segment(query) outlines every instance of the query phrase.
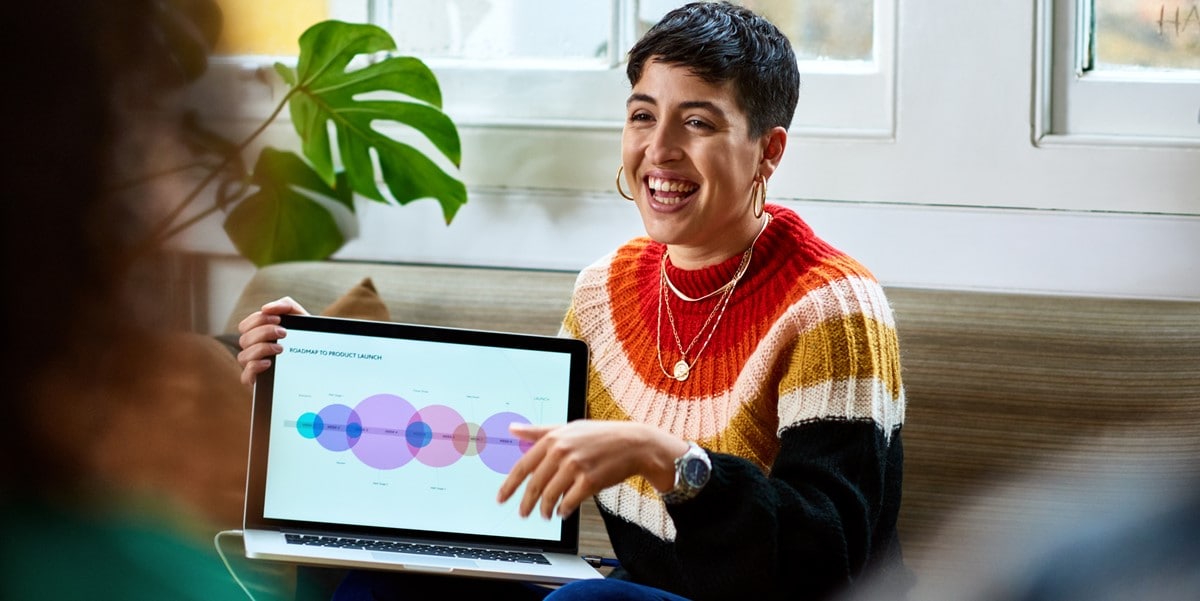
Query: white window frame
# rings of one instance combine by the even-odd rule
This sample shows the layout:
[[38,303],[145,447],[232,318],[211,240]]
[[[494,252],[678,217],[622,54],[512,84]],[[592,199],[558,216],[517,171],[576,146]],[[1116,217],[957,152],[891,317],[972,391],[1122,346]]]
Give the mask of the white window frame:
[[1088,44],[1091,0],[1037,0],[1038,34],[1034,142],[1039,145],[1076,144],[1126,145],[1189,148],[1200,147],[1200,75],[1160,72],[1105,73],[1085,70],[1080,59]]
[[[629,88],[624,69],[624,52],[634,42],[635,8],[633,0],[611,0],[614,19],[608,64],[600,67],[568,69],[548,67],[473,65],[459,61],[426,60],[441,81],[447,111],[458,124],[464,127],[622,129],[624,117],[624,104]],[[874,55],[872,61],[800,61],[801,97],[791,133],[802,136],[893,139],[895,128],[894,112],[896,0],[874,0]],[[373,13],[386,12],[386,0],[379,0]]]
[[[624,118],[624,105],[629,89],[625,74],[624,51],[634,42],[635,0],[610,0],[613,12],[612,37],[616,41],[606,63],[567,69],[561,66],[512,63],[507,65],[485,64],[432,58],[423,60],[436,73],[442,88],[445,111],[463,128],[599,129],[620,131]],[[896,0],[875,0],[873,55],[872,61],[800,61],[801,85],[800,102],[792,128],[793,135],[818,137],[892,139],[895,133]],[[214,78],[224,82],[246,81],[253,72],[277,60],[294,64],[294,57],[250,57],[216,58],[211,67]],[[386,25],[390,11],[390,0],[359,1],[331,4],[331,18],[356,19]],[[254,117],[267,102],[265,98],[243,97],[233,111],[245,117]]]

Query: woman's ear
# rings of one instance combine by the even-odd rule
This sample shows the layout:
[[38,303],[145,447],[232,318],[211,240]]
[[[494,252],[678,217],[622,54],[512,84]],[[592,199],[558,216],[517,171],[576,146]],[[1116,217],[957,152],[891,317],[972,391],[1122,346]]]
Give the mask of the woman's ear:
[[762,149],[762,157],[760,163],[759,174],[768,179],[778,167],[780,163],[787,144],[787,129],[777,125],[764,134],[761,139]]

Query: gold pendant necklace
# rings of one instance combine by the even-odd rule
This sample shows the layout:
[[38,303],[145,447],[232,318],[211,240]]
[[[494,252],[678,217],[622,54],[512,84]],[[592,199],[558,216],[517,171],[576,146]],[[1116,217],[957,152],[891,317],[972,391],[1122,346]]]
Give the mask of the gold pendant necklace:
[[[721,320],[731,297],[738,283],[748,268],[755,244],[764,231],[771,218],[768,213],[764,224],[745,252],[733,277],[730,281],[716,290],[698,298],[691,298],[681,293],[670,281],[666,271],[667,250],[665,248],[660,267],[659,301],[657,308],[656,349],[660,370],[668,377],[683,382],[689,377],[692,368],[707,347]],[[685,349],[683,345],[666,292],[668,289],[682,300],[693,302],[706,299],[719,293],[722,295]],[[665,305],[668,321],[681,358],[674,364],[672,372],[668,373],[663,362],[661,344],[662,314]],[[688,355],[708,327],[711,322],[712,326],[700,348],[689,364]]]
[[[682,344],[669,300],[660,285],[660,304],[666,306],[668,321],[678,349],[680,354],[680,360],[675,363],[672,374],[667,374],[681,382],[686,380],[690,374],[691,369],[708,345],[719,324],[738,281],[740,277],[731,282],[732,284],[719,299],[701,327],[685,349]],[[687,359],[689,354],[707,328],[708,335],[690,363]],[[666,373],[662,365],[661,352],[661,344],[658,348],[659,354],[660,368]],[[707,327],[712,323],[711,330]]]

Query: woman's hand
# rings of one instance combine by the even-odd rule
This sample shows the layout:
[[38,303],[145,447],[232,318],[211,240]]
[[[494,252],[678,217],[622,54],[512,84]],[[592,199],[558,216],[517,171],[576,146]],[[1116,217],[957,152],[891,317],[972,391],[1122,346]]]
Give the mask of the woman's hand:
[[241,382],[248,386],[253,384],[258,374],[264,371],[270,366],[272,357],[282,352],[282,346],[276,342],[286,336],[286,330],[278,325],[282,314],[308,315],[307,311],[289,296],[264,304],[261,310],[249,315],[239,323],[238,330],[240,334],[239,345],[242,349],[236,358],[242,367]]
[[534,444],[515,465],[500,488],[497,499],[501,504],[510,498],[523,481],[527,481],[524,495],[520,502],[519,514],[526,518],[540,500],[541,517],[548,519],[557,505],[559,515],[565,517],[577,509],[583,501],[605,488],[616,484],[633,475],[641,475],[660,491],[668,490],[674,486],[674,460],[688,449],[686,442],[652,426],[635,422],[588,420],[579,420],[556,426],[541,426],[513,423],[509,430],[519,438]]

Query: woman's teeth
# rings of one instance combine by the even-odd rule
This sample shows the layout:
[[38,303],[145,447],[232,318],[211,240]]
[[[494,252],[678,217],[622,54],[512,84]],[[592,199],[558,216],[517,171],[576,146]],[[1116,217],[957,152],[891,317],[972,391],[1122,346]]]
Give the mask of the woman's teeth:
[[698,185],[690,182],[678,180],[669,180],[661,178],[650,177],[648,180],[648,186],[652,193],[656,201],[666,204],[674,204],[698,189]]

